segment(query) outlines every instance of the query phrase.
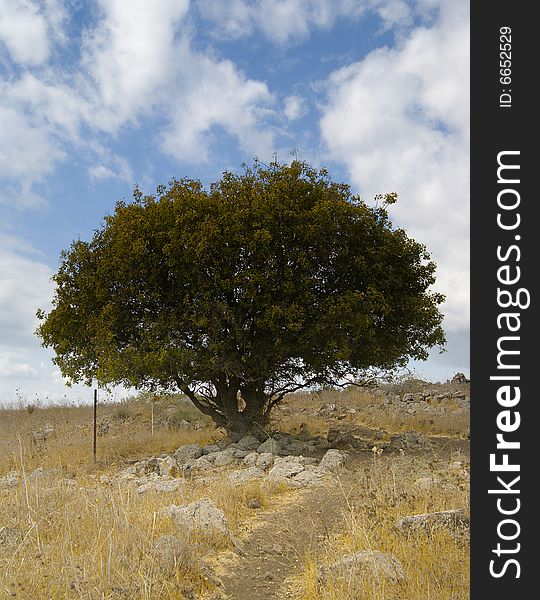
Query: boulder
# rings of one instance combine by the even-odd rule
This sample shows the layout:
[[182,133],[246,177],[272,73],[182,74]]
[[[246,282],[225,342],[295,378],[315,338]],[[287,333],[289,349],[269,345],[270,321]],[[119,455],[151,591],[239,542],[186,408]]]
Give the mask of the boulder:
[[208,454],[220,452],[222,448],[216,444],[210,444],[212,445],[207,445],[203,447],[202,448],[202,454],[204,455],[208,455]]
[[137,489],[137,493],[141,494],[150,491],[169,493],[178,491],[183,485],[181,480],[177,479],[173,479],[171,480],[155,480],[146,482],[141,484]]
[[203,452],[201,447],[197,444],[190,444],[188,445],[180,446],[173,455],[174,458],[180,465],[185,463],[191,459],[196,459],[202,456]]
[[273,467],[269,470],[268,477],[276,479],[284,478],[286,479],[291,478],[300,473],[305,469],[304,465],[298,460],[286,460],[289,458],[296,458],[294,457],[286,457],[284,458],[276,458]]
[[400,519],[396,522],[397,529],[405,533],[428,533],[441,528],[445,528],[454,531],[463,531],[468,530],[469,524],[469,519],[464,509],[455,509],[451,510],[406,516]]
[[276,440],[269,438],[264,442],[257,447],[257,452],[260,454],[267,453],[278,454],[282,449],[281,444]]
[[232,483],[239,484],[254,480],[254,479],[261,478],[265,476],[265,472],[262,470],[254,466],[251,466],[246,469],[242,469],[231,472],[228,476],[228,480]]
[[394,582],[401,581],[406,577],[402,566],[399,560],[393,555],[374,550],[361,550],[356,553],[344,556],[334,563],[320,571],[321,579],[326,580],[331,577],[348,581],[356,577],[362,578],[368,576],[375,578],[377,580],[385,579]]
[[255,450],[260,446],[260,441],[252,435],[246,435],[237,442],[237,446],[241,449],[250,451]]
[[346,453],[336,449],[329,449],[325,454],[321,460],[319,464],[319,469],[326,471],[337,471],[343,467],[348,457]]
[[171,476],[173,477],[177,475],[178,471],[178,464],[176,460],[169,456],[167,457],[158,459],[159,472],[161,476]]
[[231,535],[224,512],[216,507],[210,499],[204,498],[185,506],[172,505],[167,508],[166,512],[172,517],[175,527],[182,531],[186,530],[190,531],[197,530],[210,535],[218,533],[223,534],[228,537]]

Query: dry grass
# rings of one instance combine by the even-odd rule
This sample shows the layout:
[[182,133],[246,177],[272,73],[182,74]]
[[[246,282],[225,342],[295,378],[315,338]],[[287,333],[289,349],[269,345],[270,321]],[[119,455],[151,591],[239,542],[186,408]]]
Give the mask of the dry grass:
[[[93,406],[54,405],[45,407],[17,408],[0,408],[0,475],[20,466],[21,457],[29,470],[37,468],[62,468],[70,473],[87,472],[96,468],[92,464],[93,440]],[[154,429],[152,433],[152,404],[148,398],[143,397],[114,404],[98,405],[98,468],[120,464],[127,459],[136,459],[173,451],[182,444],[194,443],[207,444],[221,436],[207,418],[203,416],[185,401],[176,397],[161,398],[154,404]],[[48,426],[54,430],[46,439],[35,439]],[[188,422],[196,422],[197,428],[181,426],[184,419]]]
[[[466,468],[448,468],[448,463],[440,464],[406,456],[392,457],[376,457],[353,489],[343,493],[348,496],[348,508],[343,523],[317,556],[305,556],[304,573],[291,581],[298,600],[421,600],[465,600],[469,598],[469,549],[467,539],[442,528],[427,534],[404,535],[395,528],[397,519],[407,515],[468,507],[468,472]],[[405,580],[398,583],[368,576],[352,575],[344,580],[330,575],[324,581],[319,578],[320,567],[331,565],[342,557],[360,550],[376,550],[396,556],[403,566]],[[421,477],[436,478],[440,482],[427,489],[416,483]]]
[[[0,408],[0,477],[11,471],[17,471],[20,484],[0,490],[0,527],[18,528],[25,536],[12,545],[0,544],[0,598],[68,600],[74,599],[103,600],[122,598],[147,600],[203,598],[215,588],[205,566],[216,561],[215,555],[231,545],[224,538],[189,535],[175,530],[171,519],[159,516],[160,509],[171,504],[185,504],[205,496],[225,512],[233,534],[242,538],[262,514],[247,507],[250,500],[258,498],[265,514],[272,513],[290,497],[286,487],[256,481],[235,486],[226,480],[226,471],[205,481],[187,479],[177,492],[137,494],[136,488],[113,477],[130,461],[174,451],[178,446],[189,443],[207,444],[224,435],[180,397],[162,397],[153,404],[147,396],[125,402],[99,405],[98,463],[92,463],[92,406],[65,406]],[[468,546],[442,531],[427,537],[406,538],[396,532],[393,522],[403,515],[468,506],[468,482],[463,470],[441,470],[441,463],[425,458],[382,455],[358,471],[358,480],[353,490],[343,492],[349,500],[349,511],[318,554],[306,557],[304,574],[291,582],[302,600],[460,600],[468,597]],[[366,424],[392,432],[410,429],[461,436],[469,421],[453,424],[450,416],[423,429],[418,417],[388,413],[381,400],[360,389],[294,395],[288,403],[289,410],[276,414],[280,429],[298,431],[304,422],[312,434],[324,435],[331,426]],[[406,582],[396,585],[370,581],[328,581],[322,586],[317,576],[318,566],[330,564],[341,556],[362,548],[372,548],[397,555],[407,574]],[[164,571],[153,554],[154,541],[165,533],[182,537],[189,546],[193,561]],[[341,421],[318,417],[318,410],[328,404],[336,404],[341,412],[356,408]],[[426,490],[415,485],[415,480],[429,475],[441,479],[442,484]],[[36,433],[48,428],[53,430],[44,440],[36,439]],[[103,475],[109,477],[112,484],[103,483]]]
[[[169,397],[163,406],[156,405],[154,413],[155,427],[151,433],[151,406],[143,399],[100,407],[98,421],[109,426],[108,432],[98,438],[98,463],[92,461],[92,407],[56,406],[0,410],[0,477],[15,470],[19,477],[19,485],[0,489],[0,526],[20,530],[24,537],[13,544],[0,544],[0,598],[92,599],[136,598],[142,600],[199,598],[216,588],[205,567],[208,558],[231,544],[223,537],[198,536],[175,530],[172,519],[160,516],[160,509],[171,504],[183,505],[204,497],[212,499],[225,513],[232,532],[237,536],[255,516],[248,502],[257,497],[263,509],[272,510],[285,490],[283,486],[261,486],[260,481],[236,485],[227,481],[225,472],[210,482],[187,479],[176,493],[149,492],[138,494],[135,486],[117,480],[115,474],[130,460],[172,452],[179,446],[188,443],[208,444],[223,435],[194,412],[196,427],[174,428],[161,418],[172,405]],[[153,554],[154,541],[164,534],[172,534],[189,544],[191,560],[185,565],[163,571]],[[32,433],[50,426],[55,430],[44,440],[36,441]],[[181,404],[182,417],[191,416]]]
[[[444,401],[445,414],[429,414],[421,410],[414,414],[407,414],[405,408],[394,404],[385,406],[383,398],[364,388],[349,387],[343,390],[329,390],[313,393],[298,393],[291,396],[284,405],[285,411],[277,411],[275,419],[278,428],[289,431],[299,427],[302,422],[306,423],[312,433],[326,434],[330,427],[339,427],[343,425],[352,427],[356,425],[386,430],[390,433],[397,433],[414,430],[427,435],[461,437],[468,435],[470,424],[470,415],[468,410],[464,410],[452,399]],[[345,416],[341,420],[321,419],[318,412],[328,405],[335,405],[338,412]],[[404,382],[400,386],[406,390],[416,390],[415,385]],[[436,408],[442,406],[440,402],[435,401],[432,406]],[[351,408],[356,412],[348,412]],[[292,407],[291,414],[287,414]],[[400,387],[397,391],[403,391]]]

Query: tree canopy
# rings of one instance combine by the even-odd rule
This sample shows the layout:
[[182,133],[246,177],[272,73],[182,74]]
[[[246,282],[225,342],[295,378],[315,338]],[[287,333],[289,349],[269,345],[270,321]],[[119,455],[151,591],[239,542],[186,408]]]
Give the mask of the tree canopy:
[[350,192],[349,185],[334,182],[325,169],[317,170],[295,160],[291,165],[254,165],[239,175],[228,172],[207,190],[199,181],[188,179],[174,180],[146,197],[136,187],[132,203],[118,202],[89,242],[77,240],[62,255],[51,312],[37,312],[42,322],[38,330],[44,345],[54,349],[59,370],[73,382],[111,384],[182,391],[201,410],[236,436],[266,423],[270,410],[288,393],[306,386],[339,384],[362,376],[371,368],[389,370],[406,364],[411,359],[426,359],[429,348],[445,343],[439,306],[444,297],[430,290],[436,268],[425,247],[391,224],[385,205],[396,200],[396,194],[385,195],[383,205],[371,207]]

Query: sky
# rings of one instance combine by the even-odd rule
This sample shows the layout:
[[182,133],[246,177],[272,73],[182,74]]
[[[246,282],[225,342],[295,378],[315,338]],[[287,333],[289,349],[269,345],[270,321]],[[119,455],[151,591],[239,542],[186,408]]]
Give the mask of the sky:
[[50,277],[58,270],[60,252],[77,239],[89,240],[119,199],[130,200],[135,183],[147,194],[174,177],[198,178],[206,185],[218,180],[225,170],[240,172],[242,163],[300,160],[328,168],[333,179],[345,182],[369,204],[378,193],[397,192],[400,200],[389,208],[393,223],[427,246],[438,266],[436,289],[448,297],[442,309],[448,342],[446,353],[433,352],[427,362],[411,364],[415,374],[434,381],[449,379],[457,370],[469,374],[469,12],[467,0],[97,0],[0,0],[0,403],[83,399],[91,396],[88,388],[68,387],[36,335],[36,309],[50,310],[54,288]]

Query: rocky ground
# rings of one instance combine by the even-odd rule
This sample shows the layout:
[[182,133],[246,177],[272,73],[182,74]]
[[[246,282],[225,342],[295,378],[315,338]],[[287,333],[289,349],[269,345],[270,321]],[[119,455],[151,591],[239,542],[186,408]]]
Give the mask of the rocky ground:
[[[0,513],[0,597],[33,598],[39,588],[34,576],[66,578],[64,582],[40,584],[43,598],[193,598],[220,600],[367,598],[423,598],[427,588],[434,598],[467,598],[468,490],[468,382],[461,377],[447,384],[410,383],[401,387],[389,386],[354,395],[336,393],[292,398],[284,407],[273,435],[247,436],[232,444],[216,432],[210,437],[206,425],[182,424],[186,429],[198,431],[208,443],[192,441],[149,456],[98,464],[91,472],[71,471],[63,454],[57,466],[30,468],[30,462],[13,460],[0,477],[0,493],[5,510]],[[43,453],[56,433],[54,423],[30,430]],[[118,435],[113,416],[101,420],[101,437]],[[163,419],[172,412],[164,408]]]

